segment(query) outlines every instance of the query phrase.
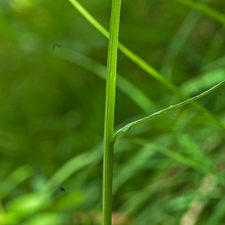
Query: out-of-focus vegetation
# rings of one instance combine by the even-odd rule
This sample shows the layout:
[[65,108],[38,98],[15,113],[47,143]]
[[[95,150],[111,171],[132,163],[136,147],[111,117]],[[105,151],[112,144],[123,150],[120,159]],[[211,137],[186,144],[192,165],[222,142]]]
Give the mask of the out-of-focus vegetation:
[[[30,0],[1,0],[0,5],[0,127],[0,224],[47,225],[73,225],[101,224],[102,147],[107,49],[107,39],[79,14],[68,1]],[[113,223],[120,225],[130,224],[155,225],[219,225],[225,223],[225,179],[225,156],[224,129],[200,111],[189,105],[139,126],[120,136],[115,146],[114,163],[113,206]],[[122,0],[122,7],[119,41],[161,73],[165,78],[191,97],[198,94],[225,79],[225,57],[224,2],[219,0],[208,0],[196,1],[202,6],[187,5],[184,0],[169,1],[163,0],[146,0],[134,1]],[[182,101],[174,92],[148,74],[119,51],[115,122],[116,130],[125,124]],[[225,124],[225,87],[223,86],[197,102],[222,123]],[[82,5],[108,30],[112,1],[98,0],[82,0]]]

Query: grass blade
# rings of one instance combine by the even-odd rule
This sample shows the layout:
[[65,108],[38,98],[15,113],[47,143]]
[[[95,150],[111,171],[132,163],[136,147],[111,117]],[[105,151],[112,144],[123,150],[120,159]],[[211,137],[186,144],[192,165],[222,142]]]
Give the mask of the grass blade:
[[151,120],[155,118],[165,114],[175,109],[179,108],[183,106],[191,103],[201,98],[210,93],[225,83],[225,80],[221,82],[208,90],[194,97],[182,102],[175,105],[171,105],[170,107],[166,108],[141,119],[130,123],[123,127],[115,133],[114,138],[114,143],[115,143],[120,134],[126,132],[132,128],[146,122]]

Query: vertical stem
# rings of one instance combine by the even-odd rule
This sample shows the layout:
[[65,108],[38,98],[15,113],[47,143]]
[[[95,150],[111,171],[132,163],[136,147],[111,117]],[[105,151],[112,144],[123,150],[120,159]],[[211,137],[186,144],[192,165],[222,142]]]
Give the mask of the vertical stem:
[[103,191],[102,195],[103,199],[103,210],[102,208],[103,216],[103,225],[111,225],[112,203],[112,189],[113,167],[113,142],[114,122],[115,100],[116,79],[117,57],[118,38],[119,30],[119,22],[120,16],[121,0],[112,0],[112,4],[110,24],[110,28],[108,49],[107,70],[106,90],[105,109],[104,134],[104,139],[103,174]]

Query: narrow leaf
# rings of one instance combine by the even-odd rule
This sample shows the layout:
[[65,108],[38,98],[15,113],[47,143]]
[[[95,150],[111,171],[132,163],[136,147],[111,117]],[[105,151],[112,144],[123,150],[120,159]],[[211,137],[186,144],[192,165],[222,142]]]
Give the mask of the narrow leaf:
[[172,105],[169,107],[159,111],[148,116],[130,123],[126,125],[116,132],[114,136],[114,143],[113,141],[114,145],[119,135],[125,132],[126,132],[132,128],[144,123],[151,120],[155,118],[163,115],[175,109],[179,108],[183,106],[191,103],[201,98],[210,93],[225,83],[225,80],[210,88],[209,90],[208,90],[194,97],[182,102],[175,105]]

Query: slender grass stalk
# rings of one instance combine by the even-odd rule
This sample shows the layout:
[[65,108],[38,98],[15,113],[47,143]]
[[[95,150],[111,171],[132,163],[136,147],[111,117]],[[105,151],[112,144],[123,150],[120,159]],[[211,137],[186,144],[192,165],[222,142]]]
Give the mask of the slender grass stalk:
[[[111,16],[110,21],[110,30],[108,35],[109,41],[108,47],[107,70],[105,102],[105,108],[104,131],[104,143],[103,166],[103,174],[102,207],[102,215],[103,213],[102,222],[103,225],[111,225],[112,205],[112,188],[113,166],[113,152],[114,144],[113,146],[114,124],[115,98],[116,82],[117,57],[118,45],[119,24],[120,16],[121,0],[112,0]],[[69,0],[74,6],[79,8],[84,14],[86,11],[84,8],[80,6],[76,0]],[[98,22],[94,25],[98,26]]]
[[103,167],[103,191],[102,195],[103,201],[102,200],[103,207],[102,214],[103,212],[102,225],[111,225],[112,203],[112,189],[113,167],[113,144],[114,122],[115,100],[116,80],[117,58],[118,44],[119,24],[120,16],[121,0],[113,0],[112,3],[111,15],[110,24],[109,41],[108,48],[107,71],[106,89],[105,110],[104,135],[104,144]]
[[[146,62],[139,56],[134,53],[119,42],[118,47],[129,59],[135,63],[150,75],[164,85],[183,100],[184,100],[191,98],[180,90],[180,89],[167,79],[154,68]],[[90,23],[101,33],[106,37],[109,38],[109,34],[107,30],[99,23],[96,20],[77,0],[69,0],[73,5]],[[208,110],[199,104],[199,103],[196,102],[192,104],[192,106],[201,112],[209,119],[213,121],[223,129],[225,130],[225,125],[221,120]]]

